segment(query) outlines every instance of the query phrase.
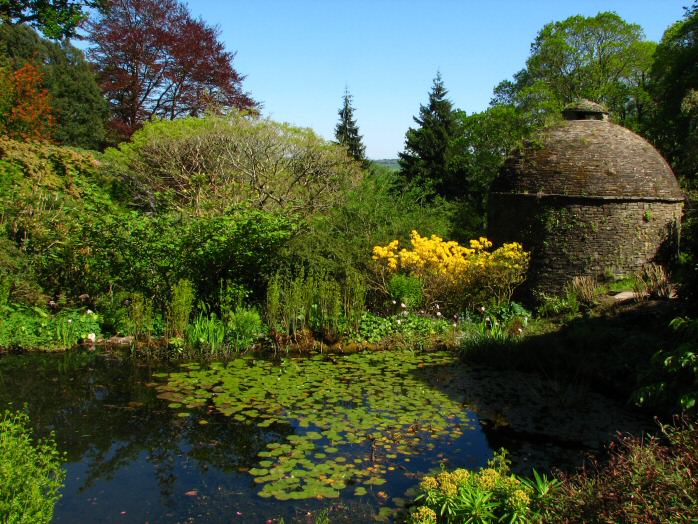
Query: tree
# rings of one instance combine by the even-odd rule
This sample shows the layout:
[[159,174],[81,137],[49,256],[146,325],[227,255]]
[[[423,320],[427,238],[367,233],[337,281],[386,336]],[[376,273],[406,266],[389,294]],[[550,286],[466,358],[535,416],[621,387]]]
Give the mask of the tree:
[[69,38],[76,36],[76,31],[80,24],[88,18],[85,9],[91,8],[104,9],[107,0],[0,0],[0,20],[13,25],[28,24],[40,30],[46,37],[54,39]]
[[0,68],[0,91],[0,133],[7,135],[11,138],[25,140],[45,140],[50,139],[54,121],[50,96],[47,89],[43,88],[43,76],[40,70],[35,65],[28,63],[15,71],[8,68]]
[[145,124],[128,142],[106,152],[105,159],[115,178],[128,185],[130,202],[149,212],[158,212],[173,209],[190,212],[196,215],[219,214],[230,206],[241,205],[292,216],[308,216],[329,210],[345,197],[346,191],[358,183],[362,176],[361,170],[340,146],[326,142],[310,130],[249,116],[232,110],[229,115],[182,118],[175,121],[159,121]]
[[648,118],[651,100],[646,90],[655,44],[644,40],[644,35],[640,25],[627,23],[614,12],[601,12],[594,17],[572,16],[562,21],[546,24],[539,32],[531,47],[531,54],[526,63],[526,67],[515,75],[513,81],[504,81],[495,88],[493,104],[510,104],[536,115],[541,122],[549,115],[556,116],[564,105],[580,98],[587,98],[607,105],[615,119],[628,127],[639,128]]
[[52,137],[58,143],[90,149],[98,149],[104,144],[107,107],[91,66],[85,59],[83,52],[66,42],[53,42],[40,38],[35,31],[26,26],[2,25],[0,29],[0,57],[4,57],[7,66],[12,70],[17,70],[27,64],[32,64],[39,68],[42,73],[44,87],[48,89],[51,99],[52,113],[55,119]]
[[359,130],[353,115],[354,110],[351,104],[352,97],[345,88],[343,99],[343,106],[338,112],[340,119],[335,128],[335,136],[338,143],[346,147],[349,155],[366,166],[365,147],[362,142],[362,137],[359,133]]
[[657,111],[649,130],[651,137],[671,164],[679,177],[687,181],[694,181],[698,179],[698,4],[694,3],[692,7],[686,10],[685,17],[668,28],[656,50],[655,59],[651,72],[651,92],[657,104]]
[[443,196],[458,196],[462,190],[460,186],[462,173],[454,169],[452,141],[456,130],[455,118],[451,102],[446,98],[447,92],[444,86],[440,73],[436,74],[427,106],[420,105],[419,117],[413,117],[419,128],[409,128],[406,133],[405,149],[399,156],[401,174],[409,181],[430,187]]
[[173,119],[182,116],[200,115],[209,110],[225,111],[230,108],[255,109],[255,103],[241,88],[243,77],[232,68],[233,53],[226,52],[218,37],[218,30],[192,18],[185,5],[177,0],[112,0],[109,10],[91,24],[89,39],[94,46],[88,52],[88,56],[97,66],[99,80],[111,107],[113,128],[127,138],[145,122],[155,117]]

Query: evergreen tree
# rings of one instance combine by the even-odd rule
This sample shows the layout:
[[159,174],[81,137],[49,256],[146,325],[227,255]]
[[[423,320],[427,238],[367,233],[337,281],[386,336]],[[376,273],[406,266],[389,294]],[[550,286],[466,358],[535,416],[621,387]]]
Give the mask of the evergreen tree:
[[426,106],[420,105],[419,117],[413,117],[419,128],[409,128],[406,134],[405,150],[398,156],[402,174],[407,180],[433,189],[442,196],[458,196],[462,191],[459,181],[461,177],[453,158],[453,143],[457,130],[455,115],[450,100],[446,99],[447,92],[440,74],[437,73]]
[[100,149],[105,143],[105,124],[108,108],[97,82],[91,66],[85,59],[83,52],[66,42],[56,42],[41,38],[33,29],[25,25],[2,24],[0,28],[0,64],[10,71],[17,71],[27,66],[35,66],[40,70],[43,84],[50,96],[50,105],[56,121],[52,131],[52,138],[59,143],[89,149]]
[[346,147],[350,156],[365,165],[366,164],[365,147],[362,142],[362,137],[359,133],[358,127],[354,119],[353,112],[354,110],[351,104],[352,97],[346,88],[343,99],[343,106],[338,112],[340,119],[335,128],[335,136],[338,143]]

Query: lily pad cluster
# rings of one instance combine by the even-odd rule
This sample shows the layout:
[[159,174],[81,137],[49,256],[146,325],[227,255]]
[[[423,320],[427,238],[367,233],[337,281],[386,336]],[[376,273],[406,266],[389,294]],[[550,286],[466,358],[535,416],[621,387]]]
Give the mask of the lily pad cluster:
[[259,455],[259,463],[249,471],[261,488],[259,495],[280,500],[338,497],[341,490],[351,488],[355,496],[365,495],[370,486],[380,486],[386,482],[386,474],[414,454],[434,448],[436,439],[460,437],[468,424],[466,410],[456,395],[449,395],[447,388],[433,388],[424,378],[424,370],[436,365],[439,370],[455,364],[454,357],[446,353],[381,352],[355,354],[342,357],[315,356],[310,358],[287,359],[279,363],[243,357],[226,364],[214,363],[206,367],[196,364],[186,364],[181,371],[156,376],[167,381],[157,384],[158,396],[184,416],[203,413],[202,407],[206,406],[238,421],[273,430],[274,424],[291,425],[295,431],[289,436],[271,440]]

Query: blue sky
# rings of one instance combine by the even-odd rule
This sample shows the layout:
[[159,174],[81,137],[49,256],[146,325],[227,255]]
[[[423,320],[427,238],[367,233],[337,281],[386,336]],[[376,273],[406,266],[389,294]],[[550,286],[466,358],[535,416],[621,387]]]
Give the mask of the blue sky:
[[228,50],[237,52],[233,67],[246,76],[243,87],[263,104],[263,114],[277,120],[311,128],[327,139],[332,140],[345,85],[353,96],[356,118],[370,158],[395,158],[404,145],[404,136],[421,104],[425,102],[436,71],[440,70],[453,105],[470,113],[486,109],[494,86],[523,67],[533,40],[544,24],[578,14],[592,16],[601,11],[615,11],[627,21],[641,25],[648,39],[658,41],[667,27],[683,16],[683,8],[692,0],[460,0],[187,0],[192,14],[219,28]]

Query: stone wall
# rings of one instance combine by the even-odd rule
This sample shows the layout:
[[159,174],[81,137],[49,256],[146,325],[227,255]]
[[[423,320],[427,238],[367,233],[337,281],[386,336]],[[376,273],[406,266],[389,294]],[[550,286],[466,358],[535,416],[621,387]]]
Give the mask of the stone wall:
[[597,277],[629,275],[650,261],[665,262],[676,255],[678,248],[678,232],[682,211],[682,202],[640,199],[566,197],[558,196],[537,197],[532,195],[492,193],[490,197],[488,224],[488,234],[495,244],[516,241],[522,243],[525,249],[533,252],[526,287],[534,296],[543,293],[556,295],[573,276],[588,275]]

